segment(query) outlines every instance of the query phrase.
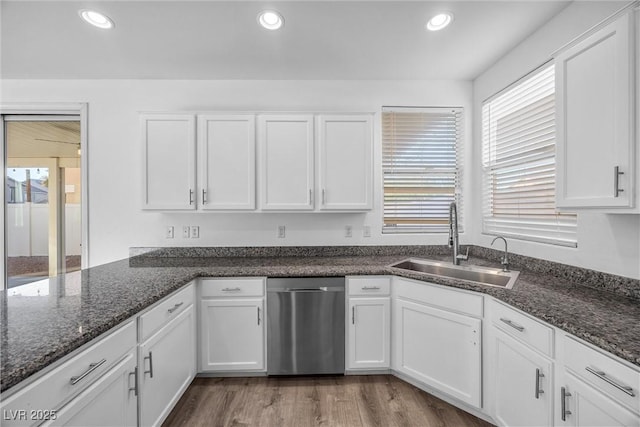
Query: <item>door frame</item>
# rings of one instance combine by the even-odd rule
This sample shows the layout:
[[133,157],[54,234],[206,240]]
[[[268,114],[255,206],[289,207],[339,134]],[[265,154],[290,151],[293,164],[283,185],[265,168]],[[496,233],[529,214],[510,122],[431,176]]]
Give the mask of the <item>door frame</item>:
[[[89,152],[88,139],[88,103],[1,103],[0,108],[0,155],[5,169],[7,164],[5,133],[3,115],[35,115],[39,116],[52,115],[74,115],[79,116],[80,126],[80,142],[82,151],[81,160],[81,180],[82,184],[81,193],[81,234],[81,269],[89,268],[89,193],[88,188],[89,184],[88,161]],[[4,172],[2,189],[0,194],[4,206],[0,210],[0,218],[2,222],[2,231],[3,243],[0,248],[2,285],[1,289],[6,289],[7,272],[6,259],[7,250],[6,201],[6,172]]]

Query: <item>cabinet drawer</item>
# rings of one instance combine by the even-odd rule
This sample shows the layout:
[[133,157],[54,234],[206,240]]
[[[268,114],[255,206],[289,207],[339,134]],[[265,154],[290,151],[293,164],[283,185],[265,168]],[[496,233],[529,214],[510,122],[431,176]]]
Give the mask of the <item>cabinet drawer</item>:
[[477,317],[483,317],[483,295],[462,291],[452,288],[448,288],[444,286],[434,285],[424,282],[418,282],[394,277],[393,282],[394,293],[398,297],[419,301],[434,306],[443,308]]
[[552,328],[543,324],[536,320],[509,307],[499,303],[494,300],[489,300],[488,306],[489,317],[494,325],[508,334],[522,341],[542,353],[553,358],[553,344],[554,332]]
[[388,277],[370,276],[372,277],[348,277],[347,279],[348,295],[352,296],[356,295],[360,296],[367,295],[381,295],[385,296],[390,294],[390,285],[391,279]]
[[175,317],[194,302],[194,285],[190,284],[185,288],[169,296],[155,305],[156,306],[139,317],[140,329],[140,341],[143,341],[167,322]]
[[581,379],[594,386],[596,389],[628,407],[636,412],[640,412],[640,372],[617,361],[600,351],[583,344],[567,336],[563,336],[565,368]]
[[36,413],[57,410],[72,398],[94,382],[119,361],[136,346],[136,330],[134,320],[102,339],[98,338],[96,342],[74,357],[58,366],[7,398],[3,398],[2,407],[3,414],[16,414],[15,419],[3,419],[2,426],[31,425],[37,420],[31,416]]
[[264,296],[264,278],[235,278],[233,279],[201,279],[201,297],[231,297],[244,296]]

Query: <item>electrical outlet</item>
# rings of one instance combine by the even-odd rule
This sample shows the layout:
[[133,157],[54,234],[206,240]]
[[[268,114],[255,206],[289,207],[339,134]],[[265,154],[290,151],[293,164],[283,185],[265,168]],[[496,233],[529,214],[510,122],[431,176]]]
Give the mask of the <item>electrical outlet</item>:
[[191,238],[199,238],[199,226],[191,226]]
[[277,237],[280,238],[285,238],[286,233],[286,229],[284,225],[280,225],[279,227],[278,225]]
[[183,238],[187,239],[190,238],[190,226],[183,226],[182,229],[182,238]]
[[174,227],[172,226],[167,226],[165,232],[165,237],[168,239],[173,239],[174,237]]
[[346,226],[345,227],[345,237],[350,238],[352,237],[352,226],[348,225]]
[[369,225],[365,225],[363,228],[363,237],[367,238],[370,237],[371,237],[371,228]]

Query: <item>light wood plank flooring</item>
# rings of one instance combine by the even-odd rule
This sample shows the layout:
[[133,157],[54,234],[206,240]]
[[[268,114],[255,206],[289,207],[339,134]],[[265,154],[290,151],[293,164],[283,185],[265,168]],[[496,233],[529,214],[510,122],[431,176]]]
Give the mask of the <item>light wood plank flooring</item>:
[[366,426],[379,426],[388,427],[401,426],[412,427],[487,426],[491,425],[390,375],[370,376],[269,377],[249,378],[196,378],[162,426],[251,426],[272,427],[341,426],[349,427]]

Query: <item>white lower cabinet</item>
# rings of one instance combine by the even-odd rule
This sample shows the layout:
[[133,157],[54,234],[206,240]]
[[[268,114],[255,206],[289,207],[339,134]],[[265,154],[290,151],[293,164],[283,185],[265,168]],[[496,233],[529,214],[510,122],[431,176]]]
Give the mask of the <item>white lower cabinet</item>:
[[38,425],[45,422],[49,425],[72,425],[86,427],[112,425],[136,425],[136,400],[135,391],[129,389],[135,387],[135,366],[136,329],[134,321],[130,321],[115,330],[98,339],[85,349],[25,386],[20,385],[2,394],[2,426],[25,426]]
[[261,371],[266,370],[265,355],[265,321],[264,278],[251,278],[247,279],[201,279],[200,324],[200,372]]
[[494,410],[493,416],[500,426],[553,426],[553,364],[548,358],[544,357],[532,349],[493,326],[490,333],[490,361],[492,365],[487,380],[491,382]]
[[[404,299],[399,288],[393,306],[393,369],[472,406],[479,408],[481,404],[481,319],[430,306],[424,303]],[[454,301],[458,291],[450,290],[452,294],[450,300]],[[397,288],[399,281],[393,281]],[[423,284],[426,288],[432,285]]]
[[137,426],[137,408],[136,369],[137,361],[135,352],[132,348],[125,358],[69,403],[56,412],[56,419],[46,422],[44,426],[128,426]]
[[601,350],[580,342],[567,334],[559,334],[558,343],[559,353],[557,395],[556,426],[640,426],[640,369],[616,360]]
[[139,345],[138,371],[139,375],[139,414],[141,426],[156,426],[162,423],[193,379],[196,373],[195,360],[195,313],[193,304],[190,304],[148,339]]
[[390,368],[391,343],[390,339],[391,319],[390,277],[370,276],[346,277],[347,293],[348,297],[346,325],[346,361],[345,365],[347,370],[377,370]]
[[568,372],[563,378],[560,389],[558,411],[558,426],[573,426],[578,427],[589,426],[593,427],[640,426],[640,417],[627,409],[614,400],[609,398],[594,388],[575,377]]

